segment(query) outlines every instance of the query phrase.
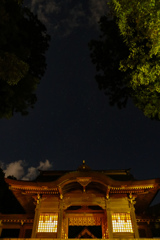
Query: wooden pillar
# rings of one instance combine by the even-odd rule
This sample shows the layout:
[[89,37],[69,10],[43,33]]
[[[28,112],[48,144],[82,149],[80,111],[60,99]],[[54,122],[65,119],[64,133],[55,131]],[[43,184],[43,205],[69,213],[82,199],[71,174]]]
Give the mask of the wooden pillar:
[[134,205],[136,202],[131,198],[130,200],[129,198],[130,206],[130,213],[133,226],[135,238],[139,238],[139,234],[138,229],[136,218]]
[[64,226],[65,226],[64,238],[67,239],[68,239],[68,230],[69,226],[68,221],[68,216],[65,215],[65,222]]
[[40,215],[41,200],[41,199],[39,195],[37,197],[37,204],[35,209],[35,213],[33,225],[32,233],[31,238],[36,238],[37,229]]
[[57,238],[61,238],[60,239],[62,238],[62,234],[63,220],[63,199],[60,199],[59,207],[58,220],[58,225],[57,234]]
[[3,224],[1,219],[0,222],[0,238],[2,233],[3,228]]
[[24,227],[24,223],[21,219],[21,225],[20,229],[19,238],[24,238],[25,231]]
[[109,204],[110,206],[110,199],[106,199],[106,208],[107,220],[108,232],[109,238],[113,238],[112,223],[112,219],[110,207]]

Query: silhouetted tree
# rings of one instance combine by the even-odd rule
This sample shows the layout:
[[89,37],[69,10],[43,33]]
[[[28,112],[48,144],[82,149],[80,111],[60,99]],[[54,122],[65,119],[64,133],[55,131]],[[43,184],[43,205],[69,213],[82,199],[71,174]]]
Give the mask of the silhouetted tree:
[[146,0],[142,1],[136,0],[109,0],[110,12],[111,16],[105,16],[100,19],[100,26],[102,33],[99,40],[92,40],[89,44],[91,51],[91,58],[97,69],[100,73],[96,77],[100,89],[103,89],[108,96],[111,104],[116,104],[120,107],[124,107],[126,105],[128,98],[131,98],[136,106],[148,117],[152,119],[160,119],[160,36],[160,2],[153,0]]
[[50,37],[47,35],[45,27],[29,9],[23,6],[22,0],[1,0],[0,3],[0,73],[0,118],[8,118],[12,117],[14,112],[19,112],[23,115],[26,115],[30,106],[32,109],[36,101],[36,96],[35,91],[40,80],[44,73],[46,68],[45,53],[49,46],[49,41]]
[[8,180],[9,179],[17,180],[17,178],[12,175],[7,176]]
[[19,213],[25,213],[24,209],[23,208],[17,200],[12,192],[9,188],[7,183],[5,181],[4,175],[5,177],[5,175],[2,169],[0,167],[0,213],[8,213],[12,214]]

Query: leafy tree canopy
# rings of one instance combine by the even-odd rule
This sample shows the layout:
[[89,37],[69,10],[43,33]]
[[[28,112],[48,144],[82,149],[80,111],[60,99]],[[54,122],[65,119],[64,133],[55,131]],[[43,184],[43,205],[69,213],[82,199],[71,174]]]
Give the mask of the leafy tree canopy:
[[145,0],[141,1],[137,0],[110,0],[109,3],[110,11],[110,15],[102,17],[100,21],[100,26],[102,33],[99,40],[92,40],[89,44],[91,51],[91,58],[97,69],[100,73],[96,77],[100,89],[103,89],[108,96],[111,104],[116,104],[120,107],[124,107],[126,105],[128,98],[131,98],[136,106],[143,111],[144,115],[152,119],[160,120],[160,1],[156,0]]
[[[7,214],[16,214],[14,213],[24,214],[25,212],[24,210],[18,201],[15,197],[11,190],[10,190],[8,185],[5,181],[5,175],[2,169],[0,167],[0,213]],[[15,177],[11,176],[10,179],[16,180]]]
[[29,9],[23,6],[22,0],[0,0],[0,71],[0,118],[9,118],[13,116],[14,112],[19,112],[23,115],[28,114],[28,108],[33,107],[36,101],[36,96],[35,91],[39,82],[45,71],[46,67],[45,53],[49,46],[50,37],[47,35],[45,27]]

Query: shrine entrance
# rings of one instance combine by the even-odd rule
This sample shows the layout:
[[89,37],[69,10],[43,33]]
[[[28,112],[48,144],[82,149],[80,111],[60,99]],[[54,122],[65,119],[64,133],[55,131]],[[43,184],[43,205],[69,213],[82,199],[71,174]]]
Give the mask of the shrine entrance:
[[66,218],[68,223],[68,238],[102,238],[103,235],[104,237],[105,231],[106,219],[106,215],[105,215],[103,210],[95,211],[91,212],[90,213],[88,208],[84,210],[83,206],[80,210],[79,208],[79,212],[75,211],[75,212],[70,211],[72,212],[67,211],[67,212],[65,215]]
[[102,238],[102,230],[101,226],[86,226],[88,227],[84,226],[71,226],[70,225],[69,230],[68,238],[88,238],[86,239],[91,238]]

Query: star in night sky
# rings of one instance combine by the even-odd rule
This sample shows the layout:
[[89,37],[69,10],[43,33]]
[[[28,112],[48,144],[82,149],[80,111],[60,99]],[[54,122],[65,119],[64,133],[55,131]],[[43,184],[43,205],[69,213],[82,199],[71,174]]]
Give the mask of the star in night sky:
[[30,7],[33,12],[37,14],[39,18],[46,26],[51,37],[50,47],[46,55],[47,61],[47,70],[38,87],[37,92],[37,102],[33,110],[31,109],[28,116],[23,117],[16,113],[11,120],[1,119],[0,124],[0,158],[2,169],[19,169],[18,178],[31,179],[37,171],[38,168],[42,169],[67,170],[76,170],[84,158],[87,164],[93,169],[130,169],[136,179],[143,179],[158,178],[160,175],[159,171],[160,163],[160,123],[146,118],[141,111],[136,108],[131,101],[125,109],[120,110],[116,107],[111,107],[105,94],[99,90],[95,78],[96,71],[94,66],[91,61],[88,43],[91,39],[98,38],[100,34],[97,22],[101,16],[107,13],[107,5],[105,0],[83,0],[79,1],[69,0],[64,1],[60,0],[25,0],[23,3]]

